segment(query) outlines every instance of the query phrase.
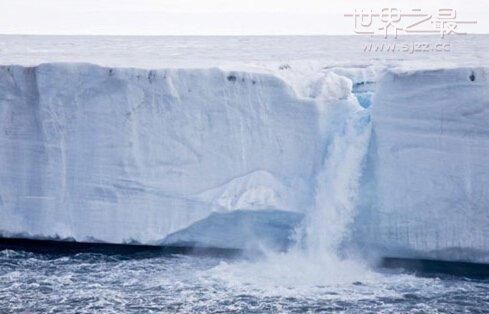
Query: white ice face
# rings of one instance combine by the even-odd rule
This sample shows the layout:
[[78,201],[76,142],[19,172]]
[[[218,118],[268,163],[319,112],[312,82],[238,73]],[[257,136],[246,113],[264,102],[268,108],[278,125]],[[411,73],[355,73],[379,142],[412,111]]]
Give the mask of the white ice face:
[[489,248],[488,228],[489,182],[489,97],[488,71],[483,68],[459,68],[445,70],[406,72],[400,71],[387,73],[379,82],[373,102],[372,113],[374,133],[371,155],[372,175],[371,184],[375,186],[375,198],[370,209],[364,213],[365,219],[359,224],[359,228],[370,229],[363,241],[377,244],[396,254],[411,254],[415,250],[431,257],[461,259],[468,257],[485,259],[483,252]]
[[19,66],[3,67],[0,72],[1,96],[1,163],[7,166],[2,170],[0,192],[2,210],[1,229],[5,232],[47,236],[72,237],[78,240],[96,239],[104,241],[119,242],[134,240],[142,242],[156,241],[208,215],[211,211],[255,208],[299,211],[305,208],[312,192],[310,184],[322,146],[318,141],[318,111],[313,101],[297,97],[288,85],[272,75],[237,72],[225,72],[217,69],[152,71],[129,69],[110,69],[91,65],[47,64],[32,68]]

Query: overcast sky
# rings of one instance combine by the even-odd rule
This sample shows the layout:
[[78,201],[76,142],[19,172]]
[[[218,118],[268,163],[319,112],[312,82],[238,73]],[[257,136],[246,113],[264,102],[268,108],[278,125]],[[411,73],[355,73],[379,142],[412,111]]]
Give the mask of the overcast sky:
[[440,8],[452,8],[457,10],[459,19],[477,20],[478,24],[467,28],[468,32],[489,33],[489,2],[485,0],[413,0],[407,1],[363,0],[208,0],[31,0],[0,0],[0,34],[105,34],[128,35],[221,35],[338,34],[353,34],[352,20],[344,17],[344,14],[352,12],[356,9],[379,9],[383,7],[393,7],[410,9],[419,8],[426,10],[434,10]]

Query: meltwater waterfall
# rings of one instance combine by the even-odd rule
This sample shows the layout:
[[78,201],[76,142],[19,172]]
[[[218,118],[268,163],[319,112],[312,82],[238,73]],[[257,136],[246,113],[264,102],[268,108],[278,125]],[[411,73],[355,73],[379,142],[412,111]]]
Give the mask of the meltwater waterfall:
[[370,271],[367,266],[340,253],[343,242],[348,239],[351,226],[357,214],[357,204],[360,180],[370,142],[371,124],[369,110],[362,107],[351,92],[351,82],[344,78],[331,73],[327,73],[313,85],[312,94],[320,113],[318,117],[324,145],[321,159],[316,170],[316,179],[314,183],[314,201],[308,210],[302,225],[297,231],[296,244],[284,253],[269,252],[264,260],[257,262],[242,262],[235,264],[221,264],[214,271],[219,276],[230,282],[237,281],[274,291],[281,287],[280,293],[289,293],[286,288],[307,289],[324,285],[337,284],[376,280],[377,275]]
[[331,252],[335,251],[341,243],[342,239],[348,236],[348,231],[356,214],[356,208],[359,191],[359,182],[369,143],[371,131],[371,126],[368,109],[362,108],[351,94],[347,99],[341,100],[328,104],[327,114],[332,115],[326,119],[329,124],[326,139],[324,158],[316,179],[314,207],[309,211],[306,219],[307,249],[316,252],[326,251]]

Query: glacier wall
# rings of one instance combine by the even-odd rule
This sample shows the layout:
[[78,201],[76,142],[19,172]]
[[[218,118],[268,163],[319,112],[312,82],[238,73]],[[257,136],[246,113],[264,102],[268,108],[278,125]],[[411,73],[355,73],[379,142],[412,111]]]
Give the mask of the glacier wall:
[[[209,69],[177,69],[155,70],[104,67],[88,64],[44,64],[33,67],[0,65],[0,233],[5,236],[71,238],[80,241],[159,243],[197,243],[202,246],[247,247],[259,245],[260,239],[243,239],[255,234],[267,234],[266,243],[283,249],[296,231],[303,232],[310,250],[335,250],[352,247],[377,256],[426,257],[489,262],[489,197],[486,192],[489,187],[489,88],[486,69],[457,68],[441,70],[389,70],[379,76],[372,68],[329,68],[299,76],[291,70],[279,73]],[[300,225],[305,230],[293,230]]]
[[373,133],[367,166],[363,181],[362,202],[356,228],[360,231],[356,236],[365,248],[375,247],[384,255],[408,257],[424,257],[444,259],[489,261],[489,89],[487,69],[455,68],[442,70],[388,71],[378,83],[372,106]]
[[206,217],[212,212],[236,209],[277,209],[289,211],[299,211],[308,206],[314,188],[310,184],[323,149],[319,140],[318,108],[312,100],[300,97],[283,81],[272,75],[246,72],[228,72],[217,69],[199,70],[151,70],[107,68],[86,64],[45,64],[33,67],[0,66],[0,165],[0,229],[4,235],[71,238],[81,241],[138,242],[151,243]]

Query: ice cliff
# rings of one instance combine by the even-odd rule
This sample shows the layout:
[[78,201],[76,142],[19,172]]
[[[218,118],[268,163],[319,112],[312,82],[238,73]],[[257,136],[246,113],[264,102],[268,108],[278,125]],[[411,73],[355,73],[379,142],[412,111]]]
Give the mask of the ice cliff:
[[3,166],[0,175],[0,228],[4,234],[19,234],[114,242],[135,241],[150,243],[208,216],[211,212],[238,209],[274,209],[300,211],[310,199],[311,187],[309,183],[315,172],[322,146],[317,140],[319,131],[318,110],[313,101],[297,97],[292,89],[281,80],[271,75],[217,70],[160,70],[114,69],[84,64],[45,64],[36,67],[6,66],[0,67],[0,162]]
[[486,260],[489,249],[489,196],[489,123],[488,83],[485,69],[458,68],[442,70],[386,70],[380,73],[369,68],[338,68],[320,69],[311,75],[293,76],[287,68],[278,74],[261,71],[232,71],[215,68],[152,70],[104,67],[88,64],[50,64],[31,66],[0,66],[0,231],[5,236],[72,238],[81,241],[160,243],[187,243],[231,247],[245,247],[261,243],[256,235],[266,237],[266,243],[282,247],[294,237],[296,230],[308,226],[305,235],[317,239],[311,246],[347,246],[382,255],[409,256],[427,256],[454,259]]
[[489,262],[489,148],[489,92],[488,71],[483,68],[455,68],[451,69],[417,70],[400,70],[387,72],[377,85],[372,107],[373,133],[363,185],[363,203],[359,209],[358,228],[362,230],[357,237],[369,247],[377,247],[384,254],[407,257],[412,256],[446,259],[465,259]]

